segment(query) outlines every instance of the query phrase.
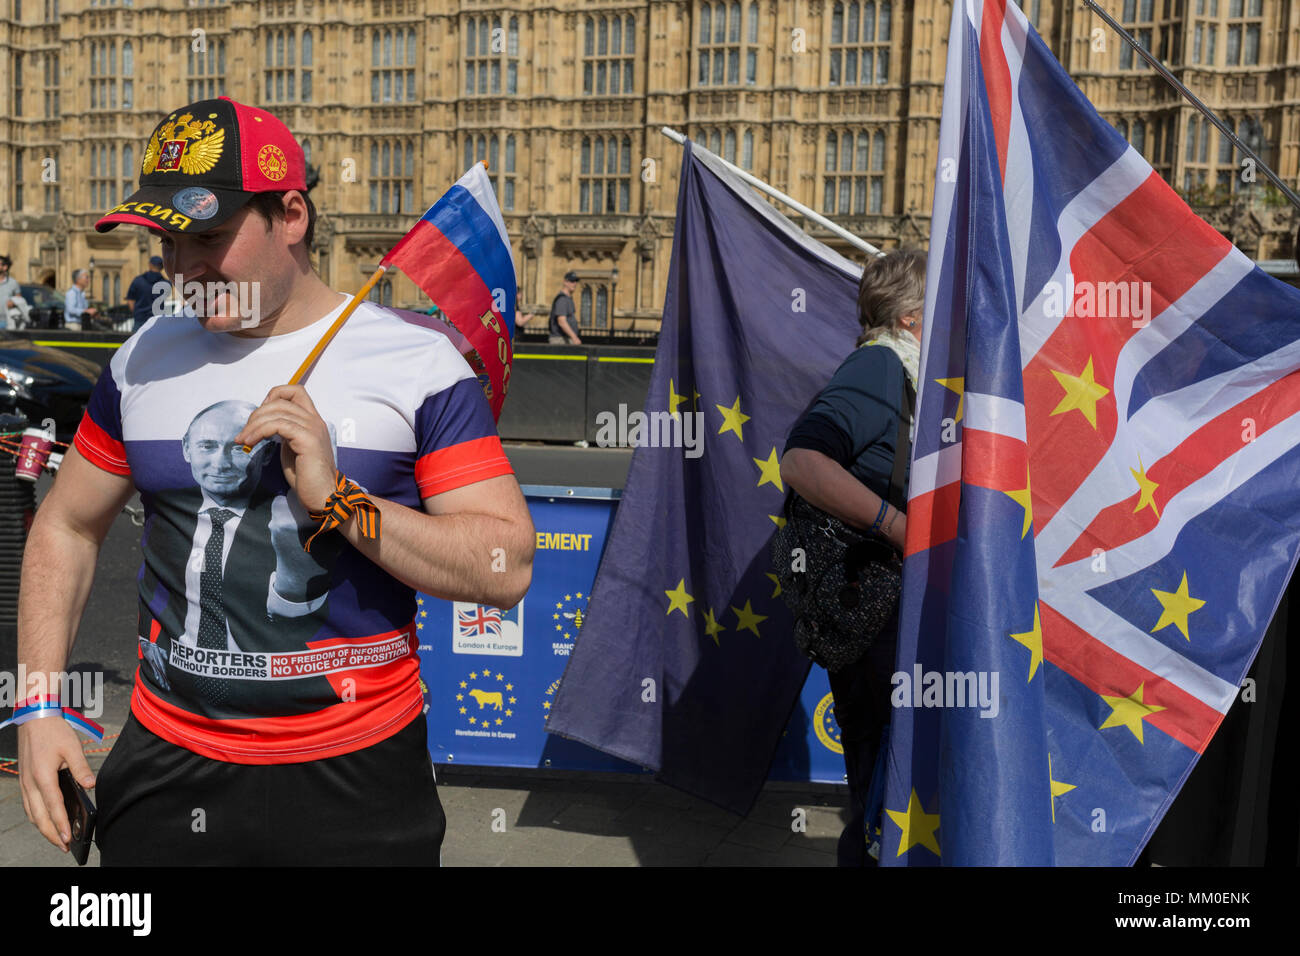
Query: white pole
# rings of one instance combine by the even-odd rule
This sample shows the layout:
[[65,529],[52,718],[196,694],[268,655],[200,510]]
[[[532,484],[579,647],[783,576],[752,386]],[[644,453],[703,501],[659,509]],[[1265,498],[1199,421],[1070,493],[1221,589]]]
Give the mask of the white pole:
[[[861,250],[875,256],[883,256],[884,252],[835,223],[742,169],[714,154],[710,153],[716,160],[734,174],[755,188],[790,206],[802,215],[834,233]],[[663,134],[679,144],[685,145],[686,137],[672,128],[665,126],[660,129]],[[708,153],[709,151],[695,142],[692,147]]]

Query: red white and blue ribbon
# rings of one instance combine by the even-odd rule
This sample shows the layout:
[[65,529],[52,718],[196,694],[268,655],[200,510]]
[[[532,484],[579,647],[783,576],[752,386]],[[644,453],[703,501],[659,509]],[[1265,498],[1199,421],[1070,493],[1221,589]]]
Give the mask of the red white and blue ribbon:
[[61,716],[75,728],[96,741],[102,741],[104,736],[103,728],[93,721],[85,717],[72,707],[63,706],[52,696],[30,698],[20,703],[16,708],[12,717],[0,723],[0,730],[10,725],[17,726],[30,720],[52,716]]

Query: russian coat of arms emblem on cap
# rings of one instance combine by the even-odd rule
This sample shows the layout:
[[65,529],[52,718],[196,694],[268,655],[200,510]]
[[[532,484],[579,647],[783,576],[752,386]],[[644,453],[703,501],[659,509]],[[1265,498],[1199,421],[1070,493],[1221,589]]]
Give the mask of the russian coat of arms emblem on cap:
[[260,149],[257,157],[258,167],[265,177],[273,181],[282,180],[288,173],[288,162],[285,153],[278,147],[272,144],[266,144]]
[[142,175],[149,175],[155,172],[179,172],[189,175],[203,174],[211,170],[220,158],[226,131],[217,127],[210,119],[199,123],[189,112],[178,117],[172,116],[155,130],[146,149],[142,167]]

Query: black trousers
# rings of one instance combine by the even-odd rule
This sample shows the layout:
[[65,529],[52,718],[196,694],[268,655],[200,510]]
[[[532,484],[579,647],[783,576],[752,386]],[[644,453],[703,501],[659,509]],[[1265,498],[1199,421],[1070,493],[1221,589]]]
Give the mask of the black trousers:
[[447,822],[436,790],[423,715],[378,744],[344,755],[302,763],[270,765],[247,765],[209,759],[167,742],[144,728],[132,714],[98,774],[94,797],[98,804],[97,842],[103,866],[290,866],[397,865],[436,866]]
[[837,850],[838,866],[857,867],[875,864],[867,855],[866,799],[884,728],[890,721],[890,680],[895,667],[898,624],[896,611],[865,655],[856,662],[828,675],[834,702],[835,719],[840,729],[850,798],[850,818],[840,837]]

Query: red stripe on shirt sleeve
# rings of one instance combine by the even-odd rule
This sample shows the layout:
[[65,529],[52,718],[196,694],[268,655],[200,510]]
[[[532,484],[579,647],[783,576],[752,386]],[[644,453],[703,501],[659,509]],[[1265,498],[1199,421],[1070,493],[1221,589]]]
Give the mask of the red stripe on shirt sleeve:
[[101,469],[122,476],[130,476],[131,472],[126,456],[124,444],[106,433],[86,411],[75,435],[73,444],[83,457]]
[[414,470],[415,478],[421,497],[428,497],[493,477],[513,474],[513,470],[503,450],[498,436],[492,435],[457,443],[428,453],[417,459]]

